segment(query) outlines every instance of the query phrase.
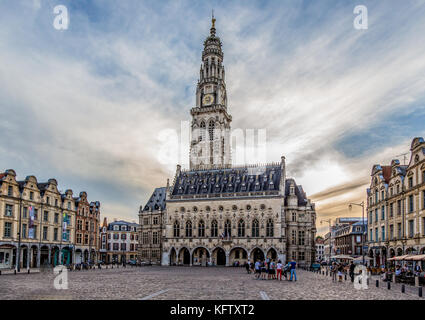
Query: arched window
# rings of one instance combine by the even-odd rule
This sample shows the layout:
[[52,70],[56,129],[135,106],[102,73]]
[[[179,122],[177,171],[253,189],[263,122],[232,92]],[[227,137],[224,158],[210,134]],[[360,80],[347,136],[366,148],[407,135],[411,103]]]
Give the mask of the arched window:
[[224,227],[224,236],[226,237],[230,237],[231,235],[231,224],[230,220],[226,220]]
[[253,223],[252,221],[252,237],[259,237],[259,223],[257,219],[254,219]]
[[245,224],[243,220],[241,219],[238,224],[238,237],[245,237]]
[[273,237],[274,235],[274,226],[272,218],[271,220],[270,218],[267,222],[266,232],[266,236],[269,237]]
[[215,124],[213,120],[211,120],[208,125],[209,136],[209,140],[214,140],[214,134]]
[[191,221],[187,221],[186,224],[186,237],[192,237],[192,223]]
[[200,141],[206,140],[205,139],[206,133],[206,126],[204,121],[202,121],[200,125]]
[[199,223],[198,228],[198,237],[205,237],[205,225],[203,220],[202,219]]
[[180,226],[178,221],[175,221],[174,226],[174,237],[179,237],[180,235]]
[[217,237],[218,235],[218,225],[216,220],[213,220],[211,223],[211,237]]

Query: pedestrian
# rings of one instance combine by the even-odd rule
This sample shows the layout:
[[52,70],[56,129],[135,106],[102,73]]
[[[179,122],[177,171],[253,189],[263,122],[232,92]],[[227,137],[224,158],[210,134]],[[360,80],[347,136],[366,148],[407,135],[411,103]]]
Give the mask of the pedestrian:
[[335,262],[332,262],[332,266],[331,264],[330,270],[332,277],[332,281],[335,282],[337,281],[337,266]]
[[266,280],[267,270],[267,265],[265,260],[262,261],[261,270],[261,274],[262,280]]
[[296,270],[296,262],[292,259],[290,263],[290,280],[291,282],[294,276],[295,281],[297,281]]
[[342,282],[342,280],[344,268],[342,264],[339,264],[338,269],[337,267],[338,273],[338,282]]
[[250,274],[251,270],[250,272],[250,261],[249,260],[245,263],[245,267],[248,274]]
[[272,262],[272,279],[277,279],[276,274],[276,263],[274,259]]
[[267,276],[267,280],[270,280],[271,278],[271,263],[269,259],[267,263],[266,261],[266,268]]
[[259,279],[261,275],[261,264],[259,260],[257,260],[255,264],[255,279]]
[[354,274],[355,266],[353,262],[354,261],[351,261],[349,269],[349,273],[351,280],[352,284],[354,281]]
[[276,268],[277,272],[277,276],[276,279],[282,281],[282,265],[281,260],[278,260],[277,266]]

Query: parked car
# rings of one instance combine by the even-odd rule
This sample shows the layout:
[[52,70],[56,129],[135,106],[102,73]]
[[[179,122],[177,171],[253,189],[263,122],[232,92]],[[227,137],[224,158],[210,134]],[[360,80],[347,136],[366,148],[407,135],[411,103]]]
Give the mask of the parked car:
[[127,264],[131,265],[135,265],[133,266],[137,265],[137,260],[132,259],[128,261]]

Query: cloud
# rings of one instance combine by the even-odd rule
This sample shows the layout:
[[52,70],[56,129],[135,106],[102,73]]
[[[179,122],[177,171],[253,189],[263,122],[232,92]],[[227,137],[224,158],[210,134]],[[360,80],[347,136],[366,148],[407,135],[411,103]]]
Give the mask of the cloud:
[[93,198],[102,202],[102,213],[110,217],[117,216],[131,220],[137,217],[138,207],[146,201],[154,187],[165,186],[167,177],[172,179],[179,155],[169,156],[169,166],[158,162],[163,155],[159,133],[164,129],[179,130],[181,121],[190,119],[189,110],[194,104],[202,44],[209,31],[211,5],[215,8],[217,31],[223,42],[230,113],[233,117],[233,128],[267,129],[267,161],[278,161],[285,154],[288,162],[288,174],[303,186],[310,198],[316,199],[319,218],[347,214],[347,202],[363,200],[371,166],[408,150],[412,137],[425,134],[416,115],[424,113],[425,63],[423,56],[425,43],[418,41],[425,32],[425,11],[422,1],[412,1],[409,7],[393,1],[391,5],[365,1],[369,11],[369,29],[361,31],[353,29],[353,5],[339,2],[319,3],[269,1],[265,2],[223,2],[163,1],[156,3],[141,1],[121,1],[112,5],[103,1],[69,2],[70,28],[63,32],[52,27],[54,1],[36,2],[0,3],[0,94],[0,149],[2,156],[0,167],[16,169],[19,176],[33,174],[42,178],[57,177],[60,184],[77,192],[84,190]]

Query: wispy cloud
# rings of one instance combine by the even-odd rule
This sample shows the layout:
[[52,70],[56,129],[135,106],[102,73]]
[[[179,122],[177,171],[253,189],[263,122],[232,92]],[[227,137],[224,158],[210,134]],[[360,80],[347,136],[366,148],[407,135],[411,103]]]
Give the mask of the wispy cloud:
[[234,128],[268,129],[267,160],[277,162],[283,154],[288,159],[288,171],[317,203],[319,216],[358,215],[358,211],[348,212],[348,202],[363,200],[372,164],[386,161],[408,149],[411,138],[425,134],[417,115],[424,115],[425,89],[425,42],[419,41],[425,32],[425,1],[410,1],[409,5],[394,1],[382,3],[364,1],[369,10],[369,29],[360,31],[353,28],[353,4],[330,1],[325,3],[298,1],[231,2],[163,1],[69,2],[70,28],[59,32],[53,28],[53,7],[59,3],[53,1],[4,1],[0,3],[0,149],[0,168],[15,168],[21,177],[33,173],[42,180],[55,176],[65,188],[88,191],[90,198],[102,201],[104,214],[134,220],[140,204],[145,202],[154,187],[165,185],[167,178],[172,178],[174,165],[165,166],[160,163],[158,132],[165,128],[179,130],[181,120],[190,120],[189,109],[193,106],[203,40],[208,35],[210,9],[214,7],[217,20],[217,31],[223,42],[229,103]]

